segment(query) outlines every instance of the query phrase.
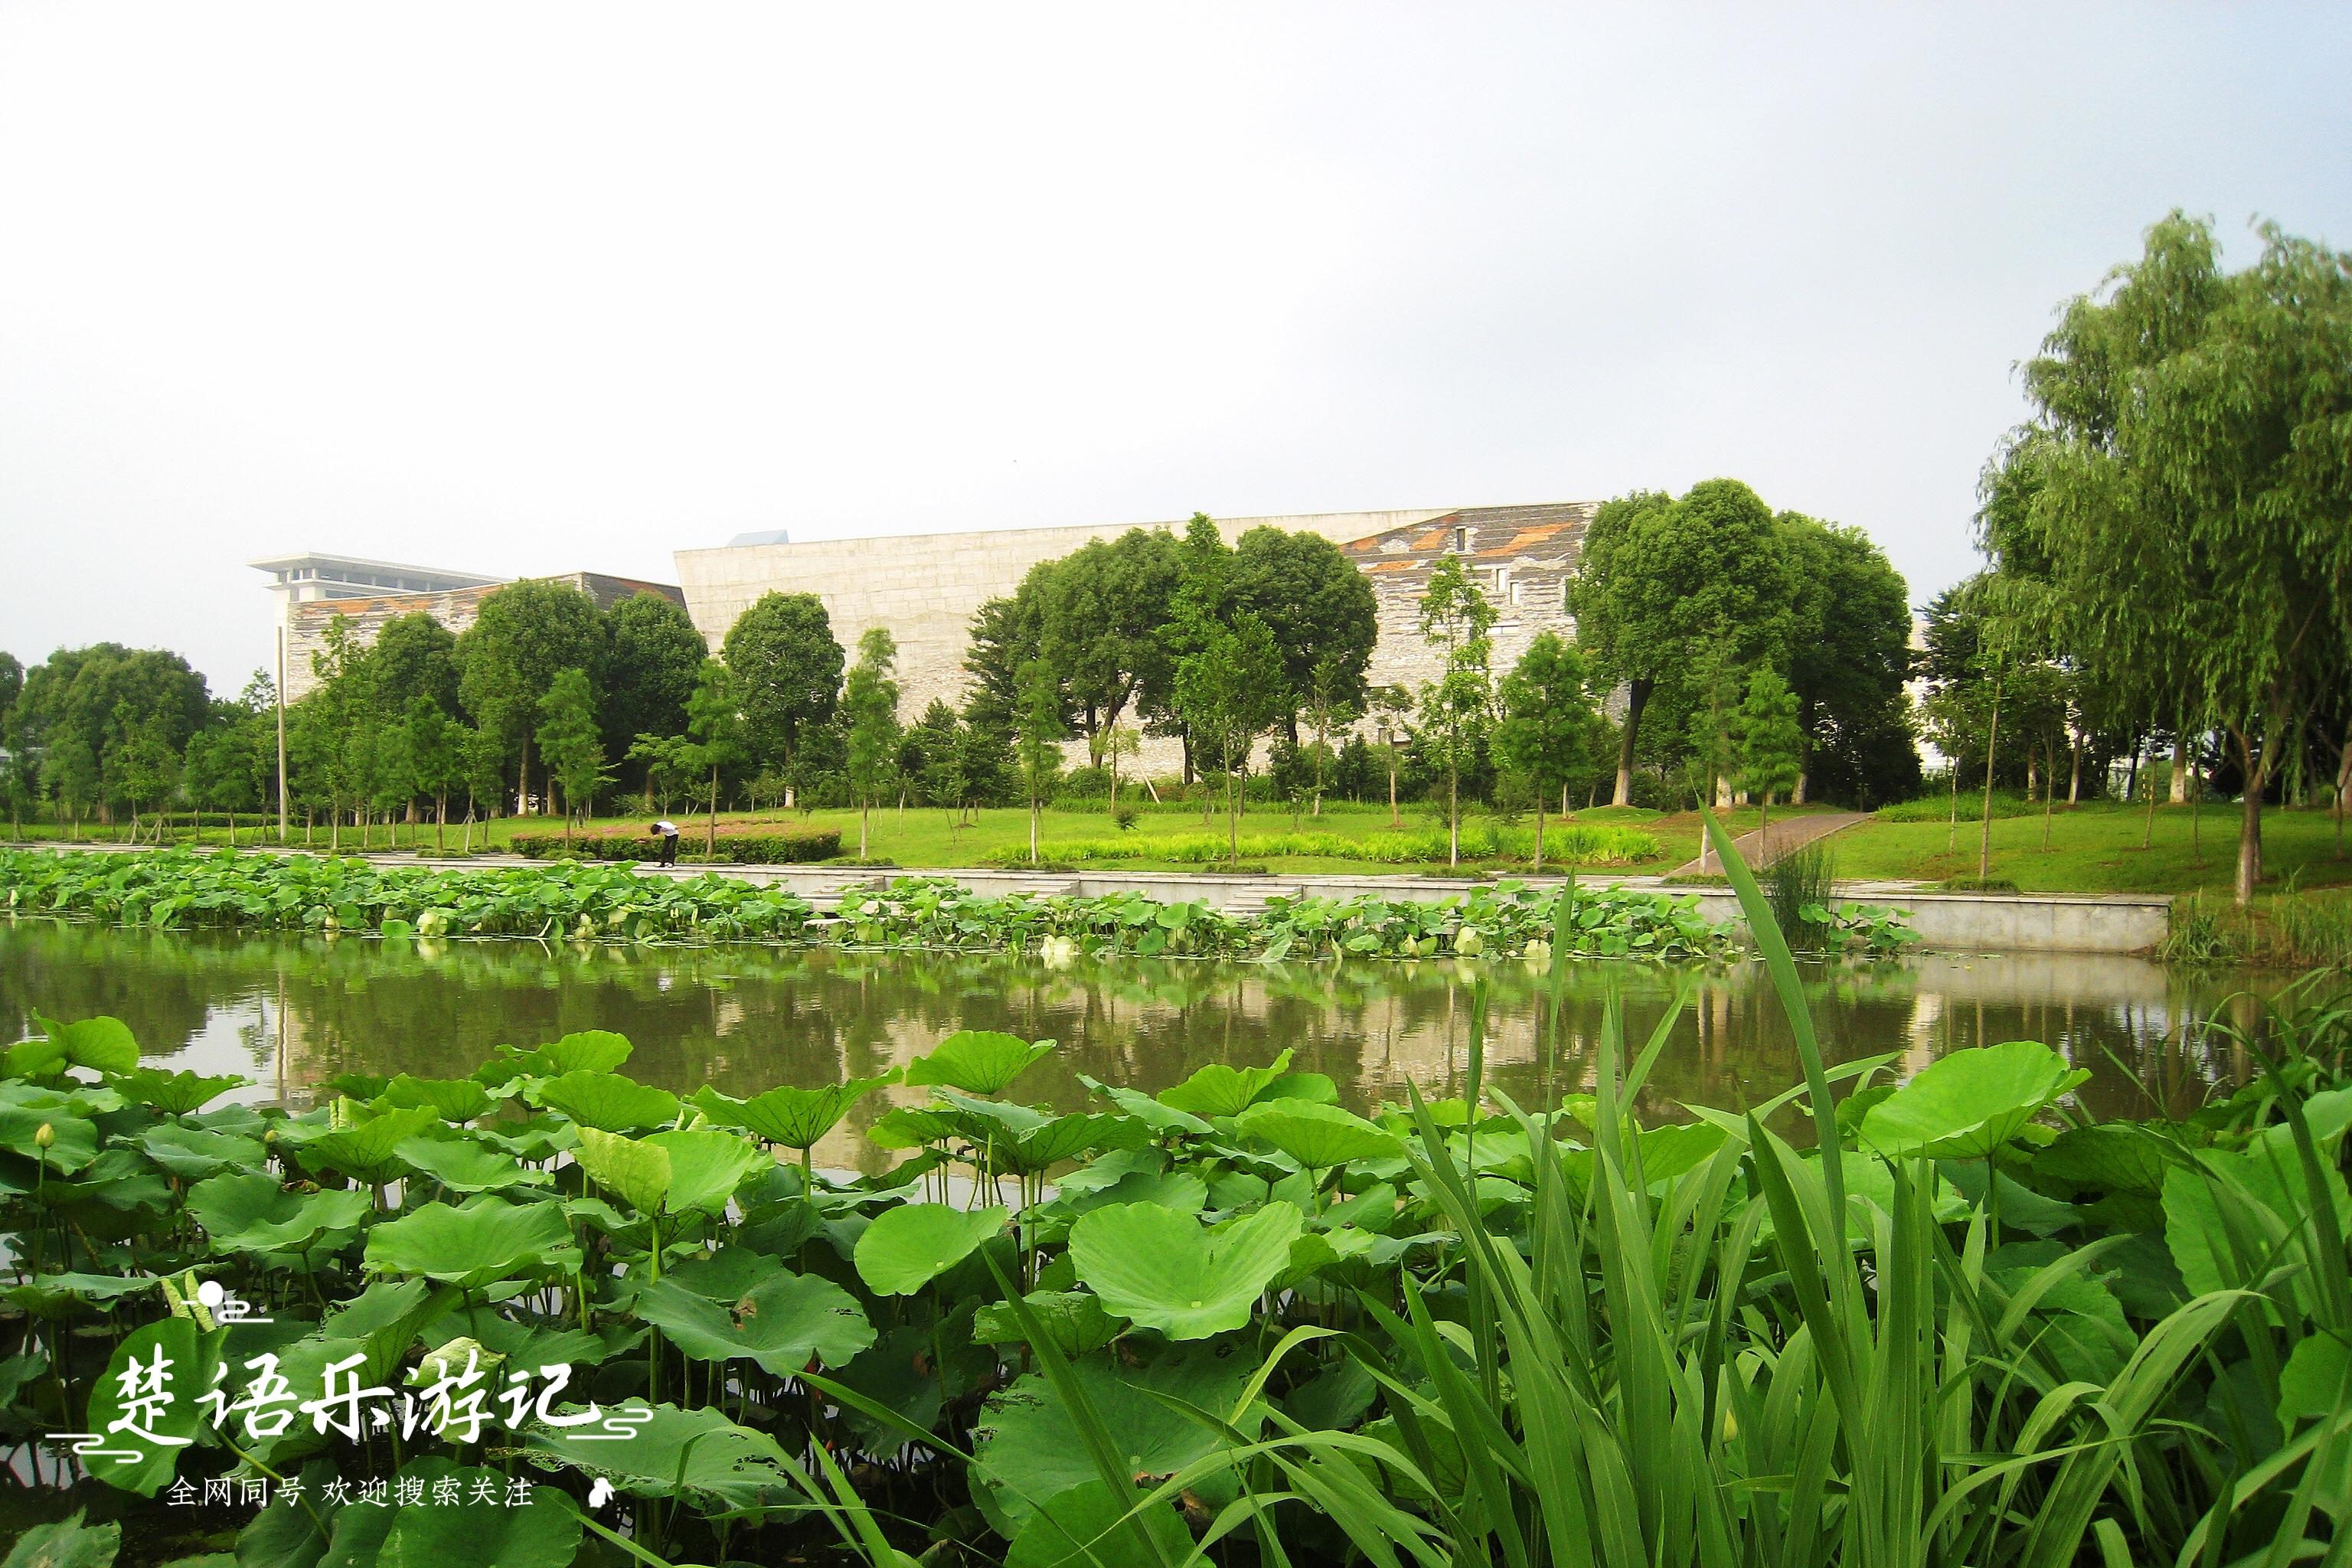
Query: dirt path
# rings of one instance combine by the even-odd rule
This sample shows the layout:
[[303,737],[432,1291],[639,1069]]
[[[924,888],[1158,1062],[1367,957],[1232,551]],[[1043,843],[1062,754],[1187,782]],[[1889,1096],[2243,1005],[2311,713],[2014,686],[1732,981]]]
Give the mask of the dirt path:
[[[1737,850],[1751,869],[1760,869],[1788,852],[1866,819],[1867,813],[1838,812],[1793,816],[1772,821],[1764,830],[1747,833],[1734,840]],[[1720,874],[1722,868],[1710,849],[1699,858],[1692,860],[1666,874],[1672,876]]]

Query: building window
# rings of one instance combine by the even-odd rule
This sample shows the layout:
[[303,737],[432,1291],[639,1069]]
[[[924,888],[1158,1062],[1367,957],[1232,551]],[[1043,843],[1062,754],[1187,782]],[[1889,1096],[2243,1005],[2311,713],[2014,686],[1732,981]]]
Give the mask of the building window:
[[1493,597],[1498,601],[1517,603],[1516,597],[1511,592],[1512,585],[1508,567],[1499,567],[1495,569],[1492,575]]
[[1511,605],[1521,605],[1525,601],[1525,583],[1511,580],[1507,584],[1507,600]]
[[1454,531],[1454,550],[1457,552],[1464,552],[1468,549],[1469,530],[1464,526],[1457,526]]

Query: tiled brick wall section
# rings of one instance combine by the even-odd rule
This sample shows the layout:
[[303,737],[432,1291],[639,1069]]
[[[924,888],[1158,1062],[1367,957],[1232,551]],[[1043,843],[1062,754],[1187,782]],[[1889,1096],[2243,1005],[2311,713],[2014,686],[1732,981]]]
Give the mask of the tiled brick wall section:
[[[355,645],[371,647],[387,622],[422,610],[454,633],[462,633],[477,620],[482,602],[504,584],[492,584],[429,594],[390,595],[356,598],[323,599],[291,604],[288,607],[288,654],[287,688],[289,700],[298,700],[316,685],[312,658],[324,650],[326,631],[338,613],[348,618]],[[543,580],[565,583],[584,592],[602,610],[636,593],[651,593],[683,605],[685,596],[677,586],[581,572],[558,574]]]

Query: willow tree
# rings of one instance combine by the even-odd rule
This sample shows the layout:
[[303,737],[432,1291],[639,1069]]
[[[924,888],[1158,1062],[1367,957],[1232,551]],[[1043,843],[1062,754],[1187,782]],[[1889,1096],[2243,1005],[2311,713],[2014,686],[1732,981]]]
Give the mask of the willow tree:
[[1420,687],[1421,744],[1446,771],[1449,865],[1459,866],[1459,778],[1464,767],[1475,764],[1477,749],[1493,724],[1495,695],[1491,666],[1491,631],[1498,616],[1457,555],[1448,553],[1433,570],[1422,604],[1419,623],[1424,639],[1441,658],[1441,678]]
[[2262,807],[2264,794],[2289,765],[2316,703],[2352,677],[2352,474],[2343,432],[2352,426],[2352,258],[2264,226],[2263,256],[2243,272],[2223,274],[2209,224],[2175,213],[2147,231],[2143,256],[2071,304],[2024,374],[2035,416],[2007,441],[1987,473],[1987,542],[1999,562],[2045,574],[2070,641],[2179,690],[2184,712],[2210,715],[2242,766],[2243,795],[2235,890],[2243,904],[2263,879]]

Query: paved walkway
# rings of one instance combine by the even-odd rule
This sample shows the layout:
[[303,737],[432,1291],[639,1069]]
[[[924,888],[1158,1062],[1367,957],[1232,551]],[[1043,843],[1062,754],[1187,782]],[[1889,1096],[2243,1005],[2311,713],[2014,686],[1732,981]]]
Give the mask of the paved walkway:
[[[1771,823],[1763,830],[1745,834],[1734,840],[1736,849],[1751,869],[1760,869],[1788,852],[1867,819],[1867,813],[1838,812],[1790,816]],[[1701,856],[1671,871],[1668,876],[1695,876],[1723,871],[1710,847]]]

